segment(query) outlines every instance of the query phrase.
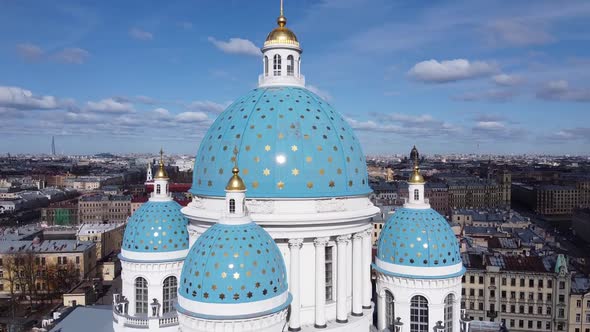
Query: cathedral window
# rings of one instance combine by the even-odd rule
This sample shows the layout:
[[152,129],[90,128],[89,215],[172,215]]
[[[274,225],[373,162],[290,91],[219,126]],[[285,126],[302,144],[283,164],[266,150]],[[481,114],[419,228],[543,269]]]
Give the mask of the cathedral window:
[[428,302],[426,298],[422,296],[419,295],[412,297],[411,301],[410,310],[410,332],[429,332],[428,329]]
[[229,202],[229,213],[234,214],[235,212],[236,205],[235,203],[235,199],[230,199]]
[[419,191],[420,190],[416,189],[414,191],[414,200],[417,201],[419,200]]
[[444,304],[444,332],[452,332],[453,330],[453,310],[454,296],[453,294],[449,294],[445,299]]
[[159,184],[157,185],[156,186],[156,194],[160,194],[161,192],[161,185]]
[[273,70],[274,76],[280,76],[281,74],[281,56],[277,54],[275,54],[273,58]]
[[289,55],[287,58],[287,75],[289,76],[293,76],[294,74],[294,59],[292,55]]
[[170,276],[165,279],[163,285],[163,314],[173,311],[173,303],[177,296],[177,278],[174,276]]
[[136,314],[148,314],[148,292],[147,283],[146,279],[142,278],[143,277],[139,277],[135,279],[135,308]]
[[386,290],[385,292],[385,296],[386,318],[386,327],[391,331],[395,331],[395,325],[394,327],[395,317],[395,307],[394,297],[392,293]]
[[269,63],[268,56],[264,56],[264,75],[267,76],[268,76],[269,70]]
[[325,293],[326,297],[325,298],[326,302],[333,301],[333,293],[334,289],[333,282],[333,246],[326,246],[325,251],[325,285],[326,289]]

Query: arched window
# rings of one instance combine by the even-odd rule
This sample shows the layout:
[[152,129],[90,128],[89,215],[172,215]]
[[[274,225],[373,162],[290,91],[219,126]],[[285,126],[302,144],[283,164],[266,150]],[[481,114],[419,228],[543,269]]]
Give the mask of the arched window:
[[289,76],[293,76],[294,74],[294,59],[292,55],[289,55],[287,58],[287,75]]
[[410,332],[428,332],[428,302],[426,298],[418,295],[411,298],[411,302],[410,309]]
[[386,319],[385,318],[386,323],[386,327],[391,331],[395,331],[395,327],[394,325],[395,319],[395,315],[394,298],[392,293],[388,291],[385,291],[385,295]]
[[229,202],[229,211],[231,214],[235,213],[235,207],[236,209],[235,203],[235,199],[230,199]]
[[273,60],[273,70],[274,76],[280,76],[281,74],[281,56],[277,54],[275,54]]
[[416,188],[414,191],[414,200],[417,201],[420,199],[419,192],[418,188],[417,190]]
[[268,56],[264,56],[264,75],[267,76],[268,76],[269,68],[269,63]]
[[173,303],[177,296],[177,278],[174,276],[170,276],[165,279],[163,285],[163,314],[173,311]]
[[160,194],[161,192],[161,185],[159,184],[157,185],[156,186],[156,194]]
[[454,296],[453,294],[449,294],[445,299],[444,304],[444,332],[452,332],[453,330],[453,312]]
[[135,310],[136,314],[148,314],[148,287],[146,279],[142,278],[143,277],[139,277],[135,279]]

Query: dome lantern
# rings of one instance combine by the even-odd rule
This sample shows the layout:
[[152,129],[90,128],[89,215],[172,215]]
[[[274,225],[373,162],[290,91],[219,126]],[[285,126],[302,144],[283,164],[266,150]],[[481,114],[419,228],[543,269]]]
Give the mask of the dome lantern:
[[305,79],[300,70],[302,49],[296,36],[290,29],[286,27],[287,19],[284,15],[283,6],[283,1],[281,0],[280,14],[277,20],[277,27],[272,30],[268,35],[261,50],[263,54],[263,74],[259,76],[259,87],[276,86],[294,86],[305,87]]
[[422,209],[427,209],[431,207],[426,201],[424,197],[424,189],[425,181],[420,173],[419,164],[419,154],[417,148],[414,146],[410,154],[410,157],[413,161],[413,170],[408,181],[408,191],[409,195],[407,203],[403,206],[408,207]]

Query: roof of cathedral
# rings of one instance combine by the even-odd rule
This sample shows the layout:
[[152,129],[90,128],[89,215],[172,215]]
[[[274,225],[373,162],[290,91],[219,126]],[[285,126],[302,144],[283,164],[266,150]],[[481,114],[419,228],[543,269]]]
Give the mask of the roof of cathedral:
[[199,237],[191,249],[185,261],[181,275],[178,294],[189,300],[199,302],[225,304],[247,303],[270,299],[283,294],[288,291],[285,265],[280,251],[274,241],[266,231],[255,223],[249,223],[237,225],[215,224]]
[[432,209],[420,209],[400,208],[386,221],[379,238],[377,252],[377,257],[382,261],[393,264],[417,267],[441,267],[455,265],[462,262],[458,242],[449,224],[439,213]]
[[128,220],[123,240],[122,249],[127,251],[138,252],[168,252],[180,250],[187,250],[189,247],[189,239],[188,232],[186,228],[188,220],[180,211],[181,207],[178,203],[172,200],[168,201],[151,201],[151,200],[141,205],[141,206]]
[[242,177],[248,189],[248,196],[252,198],[297,198],[365,195],[371,192],[368,182],[365,158],[358,140],[346,120],[325,101],[308,89],[293,87],[256,88],[238,99],[221,114],[210,128],[202,142],[197,153],[191,193],[198,195],[224,197],[227,177],[234,165],[239,165]]

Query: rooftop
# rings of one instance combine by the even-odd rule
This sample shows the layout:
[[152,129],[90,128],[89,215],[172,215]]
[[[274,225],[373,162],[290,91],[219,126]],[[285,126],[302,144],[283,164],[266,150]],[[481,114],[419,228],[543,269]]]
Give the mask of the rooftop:
[[36,244],[35,241],[24,241],[14,240],[12,241],[0,241],[0,253],[5,254],[12,254],[29,252],[44,253],[69,252],[83,252],[96,245],[93,242],[82,242],[75,240],[50,240],[40,241]]

